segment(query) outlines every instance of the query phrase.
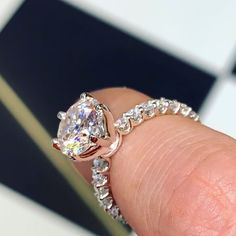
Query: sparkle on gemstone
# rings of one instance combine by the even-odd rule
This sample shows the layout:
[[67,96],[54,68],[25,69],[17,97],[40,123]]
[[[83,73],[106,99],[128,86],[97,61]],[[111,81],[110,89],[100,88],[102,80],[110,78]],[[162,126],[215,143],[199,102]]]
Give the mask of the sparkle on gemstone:
[[191,119],[195,119],[197,115],[194,111],[191,111],[189,114],[189,116]]
[[113,201],[112,197],[106,197],[108,198],[104,198],[103,200],[100,200],[100,206],[104,208],[105,209],[110,209],[112,206]]
[[137,106],[136,108],[132,109],[125,113],[125,116],[131,118],[134,122],[139,124],[140,123],[143,121],[143,118],[140,110]]
[[117,221],[123,224],[127,224],[127,222],[121,214],[119,214],[116,218]]
[[174,113],[175,114],[177,114],[180,108],[180,103],[178,101],[174,100],[172,102],[171,100],[169,107],[170,111]]
[[61,111],[59,113],[58,111],[57,118],[61,120],[65,119],[66,115],[66,113]]
[[131,127],[129,119],[125,117],[121,117],[123,118],[118,119],[115,124],[116,127],[121,131],[125,133],[128,133],[131,129]]
[[119,215],[119,208],[115,205],[111,207],[108,211],[108,212],[113,218],[117,218]]
[[106,136],[106,129],[104,120],[103,111],[99,108],[97,100],[93,98],[89,97],[90,98],[84,98],[79,100],[78,102],[71,106],[65,114],[59,125],[58,134],[57,134],[60,150],[65,154],[69,156],[75,157],[81,154],[91,148],[95,148],[98,146],[93,142],[98,138]]
[[149,101],[146,103],[142,104],[143,109],[145,114],[149,117],[153,117],[155,114],[155,109],[156,107],[154,103],[151,102],[153,101]]
[[169,107],[169,105],[170,105],[168,100],[164,98],[161,98],[160,101],[159,109],[162,114],[165,114]]
[[184,117],[188,116],[192,109],[193,108],[189,107],[185,104],[181,104],[181,108],[180,112]]
[[97,186],[102,186],[106,184],[108,181],[108,180],[107,176],[97,173],[93,173],[92,177],[93,179],[92,183],[96,186],[99,187]]
[[103,199],[109,195],[109,188],[104,186],[105,187],[97,187],[99,188],[95,187],[95,194],[98,198],[99,199]]
[[109,162],[102,158],[97,158],[93,160],[93,168],[98,172],[103,172],[108,170],[109,166]]

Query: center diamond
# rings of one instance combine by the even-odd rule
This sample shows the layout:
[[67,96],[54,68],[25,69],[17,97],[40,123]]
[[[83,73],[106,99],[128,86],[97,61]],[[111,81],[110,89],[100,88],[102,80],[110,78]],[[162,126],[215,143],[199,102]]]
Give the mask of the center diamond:
[[97,149],[96,139],[106,136],[106,129],[105,125],[103,112],[99,105],[98,101],[91,97],[85,97],[87,98],[82,98],[76,103],[70,107],[60,122],[57,137],[58,135],[58,143],[60,148],[63,153],[69,156],[74,157],[78,156],[82,154],[90,149]]

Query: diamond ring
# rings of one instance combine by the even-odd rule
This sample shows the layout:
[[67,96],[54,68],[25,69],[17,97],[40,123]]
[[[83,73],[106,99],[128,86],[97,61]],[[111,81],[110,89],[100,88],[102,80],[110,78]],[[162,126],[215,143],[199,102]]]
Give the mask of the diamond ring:
[[111,158],[119,148],[122,142],[122,136],[130,133],[133,129],[144,121],[151,118],[163,115],[180,115],[191,119],[195,121],[199,121],[199,117],[197,113],[192,110],[192,108],[175,100],[171,100],[163,98],[157,99],[151,99],[146,102],[137,105],[133,108],[126,112],[115,122],[112,114],[107,106],[101,103],[88,93],[82,93],[78,101],[74,104],[65,112],[59,112],[57,116],[60,120],[57,136],[58,137],[53,139],[53,146],[73,161],[84,161],[93,160],[92,171],[92,182],[96,196],[101,207],[113,218],[124,223],[126,222],[119,209],[112,195],[112,193],[109,178],[109,171],[111,167]]

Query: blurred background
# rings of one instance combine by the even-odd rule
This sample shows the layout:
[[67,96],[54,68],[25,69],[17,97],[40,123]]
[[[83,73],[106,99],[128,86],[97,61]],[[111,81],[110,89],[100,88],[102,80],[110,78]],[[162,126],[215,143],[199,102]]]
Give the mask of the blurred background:
[[[236,21],[236,2],[232,0],[148,0],[144,1],[134,0],[7,0],[0,0],[0,7],[0,81],[0,141],[1,145],[0,160],[0,235],[31,235],[64,235],[68,236],[81,235],[118,235],[96,216],[78,195],[75,190],[81,191],[80,186],[66,177],[70,173],[69,169],[63,171],[62,162],[52,161],[47,138],[56,135],[58,121],[55,116],[59,110],[65,110],[82,92],[112,86],[125,86],[137,89],[153,97],[163,96],[177,99],[190,105],[200,113],[203,122],[211,127],[236,137]],[[39,121],[33,121],[35,116]]]

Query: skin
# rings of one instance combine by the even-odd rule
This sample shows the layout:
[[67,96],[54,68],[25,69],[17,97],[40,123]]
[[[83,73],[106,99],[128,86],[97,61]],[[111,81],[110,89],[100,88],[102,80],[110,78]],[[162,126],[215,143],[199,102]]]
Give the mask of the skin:
[[[134,129],[129,135],[124,137],[122,145],[117,153],[112,157],[111,180],[111,185],[114,197],[123,214],[136,233],[141,236],[236,236],[236,141],[232,138],[186,118],[165,115],[161,117],[150,119]],[[114,115],[115,119],[121,114],[139,103],[146,101],[149,97],[139,92],[125,88],[110,88],[91,93],[100,101],[108,106]],[[90,162],[76,163],[76,166],[89,182],[91,179]]]

